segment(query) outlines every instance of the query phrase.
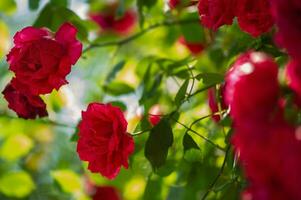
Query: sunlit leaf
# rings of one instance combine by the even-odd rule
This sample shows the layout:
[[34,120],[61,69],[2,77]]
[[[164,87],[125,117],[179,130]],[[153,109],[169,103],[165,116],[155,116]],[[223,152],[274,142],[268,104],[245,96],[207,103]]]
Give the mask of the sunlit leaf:
[[57,171],[52,171],[51,174],[54,179],[60,186],[64,192],[68,193],[72,193],[78,191],[80,191],[82,186],[81,185],[81,180],[79,176],[77,174],[70,170],[55,170]]
[[35,189],[35,185],[32,179],[29,175],[29,174],[23,171],[20,171],[16,172],[9,172],[0,177],[0,191],[7,196],[12,197],[22,198],[27,196]]
[[129,85],[123,82],[115,81],[113,82],[112,82],[104,86],[104,89],[106,93],[116,96],[132,93],[136,90],[135,89]]
[[4,143],[1,145],[0,150],[0,156],[4,159],[11,161],[16,160],[25,155],[31,150],[33,146],[33,142],[32,141],[28,136],[22,134],[18,134],[16,135],[12,135],[6,139]]
[[189,79],[185,80],[185,81],[180,88],[177,94],[176,93],[175,102],[178,107],[179,106],[180,106],[182,102],[185,98],[187,89],[189,84]]
[[183,138],[183,143],[184,151],[186,151],[190,149],[199,149],[199,147],[195,141],[193,139],[188,133],[186,133]]

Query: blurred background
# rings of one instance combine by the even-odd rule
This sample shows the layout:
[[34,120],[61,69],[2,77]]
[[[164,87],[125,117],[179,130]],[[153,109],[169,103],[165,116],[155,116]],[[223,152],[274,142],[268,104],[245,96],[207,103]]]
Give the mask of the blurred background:
[[[0,94],[0,199],[59,200],[70,199],[91,200],[96,190],[105,187],[113,187],[121,199],[129,200],[142,199],[158,200],[163,199],[178,200],[189,200],[198,199],[210,189],[210,185],[218,173],[225,159],[225,153],[215,148],[196,135],[190,134],[195,143],[183,146],[183,137],[187,130],[178,124],[172,124],[175,141],[169,152],[166,164],[158,170],[153,171],[150,164],[144,155],[144,146],[148,134],[143,134],[135,138],[135,153],[130,159],[130,168],[122,171],[115,180],[110,181],[97,174],[91,174],[86,168],[87,164],[80,161],[76,152],[76,128],[82,112],[90,102],[109,102],[122,107],[129,122],[128,132],[134,133],[146,123],[145,114],[155,106],[159,107],[160,113],[165,114],[172,112],[175,108],[174,97],[185,80],[192,80],[187,88],[191,88],[190,94],[205,87],[215,85],[220,82],[225,71],[238,53],[251,47],[264,48],[268,51],[268,46],[262,46],[261,40],[269,41],[270,35],[255,39],[240,31],[236,23],[230,27],[223,27],[215,34],[215,43],[211,46],[212,34],[199,25],[196,5],[175,10],[165,1],[123,0],[119,1],[93,0],[0,0],[0,86],[1,92],[13,75],[8,69],[5,56],[13,45],[13,37],[16,32],[27,26],[47,27],[54,32],[65,21],[69,21],[79,28],[78,36],[86,48],[92,43],[102,44],[119,41],[146,30],[146,32],[126,42],[90,49],[84,53],[67,78],[70,83],[49,94],[42,97],[46,102],[49,115],[47,119],[28,120],[18,119],[15,113],[8,109],[6,100]],[[208,199],[237,199],[243,184],[240,174],[232,155],[228,157],[228,166]],[[195,120],[210,114],[207,103],[207,93],[205,89],[183,103],[179,112],[179,121],[188,126]],[[102,13],[112,7],[116,6],[113,14],[118,20],[123,18],[128,10],[135,14],[129,30],[119,30],[113,27],[107,28],[92,20],[92,14]],[[211,118],[206,118],[194,126],[194,130],[209,138],[220,146],[225,147],[228,139],[225,134],[228,130],[226,121],[223,127],[214,123]],[[191,20],[193,23],[173,23],[177,20]],[[162,25],[161,22],[171,22],[172,25]],[[206,75],[195,78],[200,74]],[[150,30],[151,25],[156,27]]]

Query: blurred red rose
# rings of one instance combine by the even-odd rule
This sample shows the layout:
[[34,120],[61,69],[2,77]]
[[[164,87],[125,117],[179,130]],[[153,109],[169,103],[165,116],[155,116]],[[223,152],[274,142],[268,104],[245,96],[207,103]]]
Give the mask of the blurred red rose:
[[260,119],[266,119],[276,107],[279,93],[278,74],[278,67],[272,58],[263,53],[257,52],[248,52],[238,57],[238,58],[233,66],[228,72],[225,79],[225,102],[230,108],[230,114],[235,121],[249,118]]
[[184,36],[180,36],[178,40],[180,44],[184,45],[193,55],[199,55],[204,49],[204,47],[202,43],[198,42],[189,42],[185,40]]
[[161,114],[161,109],[159,104],[155,104],[157,105],[153,105],[150,109],[148,115],[149,113],[149,118],[148,118],[150,123],[154,126],[155,126],[160,122],[162,113]]
[[236,13],[239,25],[241,29],[250,34],[254,37],[260,36],[261,34],[266,32],[270,30],[274,23],[270,7],[269,0],[238,0],[237,3],[237,9]]
[[296,60],[292,60],[287,64],[286,69],[286,75],[288,82],[289,87],[296,93],[296,102],[300,107],[301,105],[301,62],[297,62]]
[[169,0],[168,3],[169,7],[172,9],[176,8],[181,2],[181,0]]
[[116,34],[122,35],[126,35],[130,33],[133,29],[137,21],[136,11],[130,10],[130,9],[125,11],[122,16],[117,16],[117,11],[118,5],[114,4],[110,4],[112,5],[107,5],[107,7],[102,11],[98,13],[91,13],[90,16],[91,20],[92,20],[98,24],[103,31],[112,32]]
[[218,100],[216,99],[220,98],[221,109],[227,109],[227,107],[224,101],[223,96],[224,87],[222,87],[220,93],[222,94],[217,94],[217,90],[214,88],[209,89],[208,92],[208,104],[211,111],[213,115],[212,118],[215,122],[219,122],[221,118],[220,119],[220,114],[213,114],[220,111],[219,109]]
[[96,189],[96,191],[94,195],[92,196],[93,200],[121,200],[120,196],[116,188],[111,186],[98,186],[94,189]]
[[216,30],[221,26],[227,24],[227,25],[231,25],[235,16],[236,0],[199,0],[198,9],[201,20],[201,23],[208,28],[210,28],[214,30]]
[[34,119],[38,116],[39,117],[43,117],[48,115],[47,111],[46,110],[46,105],[43,101],[39,96],[31,95],[32,94],[23,93],[15,89],[13,85],[10,82],[3,91],[2,93],[4,97],[8,102],[8,107],[16,112],[18,116],[23,118],[26,119]]
[[117,107],[108,104],[90,103],[87,110],[82,112],[82,120],[79,125],[79,138],[77,146],[77,151],[81,160],[87,161],[89,162],[88,169],[93,172],[98,172],[107,178],[112,179],[116,177],[120,170],[121,166],[128,168],[128,156],[134,152],[134,142],[132,137],[127,132],[127,122],[124,117],[122,111]]
[[10,65],[10,70],[15,73],[16,79],[13,84],[16,89],[28,94],[37,95],[49,93],[54,89],[58,89],[63,85],[67,83],[66,76],[71,72],[71,65],[74,65],[80,57],[82,49],[82,45],[76,38],[77,29],[73,25],[66,23],[62,25],[54,36],[48,30],[31,27],[25,28],[15,34],[14,39],[14,43],[15,45],[7,56],[7,60]]
[[301,32],[301,1],[297,0],[270,0],[273,15],[274,15],[275,22],[278,27],[278,32],[276,35],[276,40],[279,45],[287,49],[289,54],[295,59],[296,59],[301,63],[300,59],[301,57],[301,36],[300,38]]

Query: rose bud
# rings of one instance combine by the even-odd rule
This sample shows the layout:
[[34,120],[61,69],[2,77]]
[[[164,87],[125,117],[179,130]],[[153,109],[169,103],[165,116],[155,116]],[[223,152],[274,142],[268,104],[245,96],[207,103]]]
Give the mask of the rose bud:
[[67,83],[66,76],[71,72],[71,66],[75,64],[81,55],[82,49],[82,45],[76,38],[77,29],[72,25],[68,23],[64,23],[59,29],[53,37],[51,32],[42,28],[27,27],[16,33],[14,37],[14,46],[7,56],[7,60],[10,65],[9,69],[15,73],[16,78],[13,84],[15,88],[23,93],[29,93],[33,95],[37,95],[49,93],[54,89],[58,90],[63,85]]
[[238,0],[237,3],[237,17],[240,28],[244,31],[250,34],[254,37],[257,37],[264,33],[269,31],[273,25],[274,23],[273,18],[271,12],[270,5],[268,0]]
[[80,159],[89,163],[88,168],[91,172],[97,172],[110,179],[115,178],[119,173],[121,166],[128,168],[128,157],[134,152],[134,142],[132,137],[127,132],[127,122],[120,108],[113,106],[110,104],[90,103],[87,110],[82,112],[82,119],[79,125],[77,151]]
[[238,57],[238,58],[233,66],[228,72],[226,76],[225,89],[225,102],[230,108],[230,114],[234,120],[253,119],[261,120],[262,119],[267,119],[275,109],[278,100],[279,90],[279,86],[277,77],[278,73],[278,67],[274,60],[265,54],[257,52],[248,52]]
[[26,119],[34,119],[37,117],[43,117],[48,115],[47,111],[46,110],[46,105],[40,97],[36,95],[32,95],[27,93],[23,93],[15,89],[15,88],[10,82],[5,88],[2,93],[4,97],[8,102],[8,107],[16,112],[19,117]]
[[96,186],[96,191],[94,195],[92,195],[92,199],[95,200],[121,200],[119,193],[115,187],[111,186]]

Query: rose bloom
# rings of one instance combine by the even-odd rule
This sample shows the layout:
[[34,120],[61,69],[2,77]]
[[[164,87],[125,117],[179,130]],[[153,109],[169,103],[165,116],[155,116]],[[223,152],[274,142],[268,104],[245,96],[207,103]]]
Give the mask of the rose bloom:
[[180,7],[187,7],[192,6],[198,3],[198,1],[196,0],[169,0],[168,3],[169,7],[172,9],[174,9]]
[[13,86],[24,93],[29,93],[33,95],[37,95],[49,93],[54,89],[58,89],[63,85],[67,83],[66,76],[71,72],[71,65],[74,65],[80,57],[82,49],[82,45],[76,38],[77,29],[72,25],[68,23],[64,23],[54,35],[46,29],[42,28],[27,27],[16,33],[14,37],[14,46],[7,56],[7,60],[10,66],[9,69],[15,73],[16,78],[13,83]]
[[198,55],[202,53],[204,49],[204,45],[202,43],[198,42],[189,42],[185,40],[184,36],[181,36],[178,40],[180,44],[184,45],[191,53],[191,54],[196,55]]
[[276,40],[279,45],[287,49],[288,53],[295,59],[296,59],[301,63],[300,59],[301,57],[301,36],[300,38],[301,32],[301,1],[297,0],[270,0],[272,11],[275,21],[275,22],[278,27],[278,31],[276,35]]
[[242,120],[248,118],[265,119],[270,116],[271,111],[275,110],[277,104],[279,92],[278,75],[278,67],[272,58],[263,53],[250,51],[239,56],[233,66],[228,72],[225,79],[225,85],[226,85],[224,94],[226,103],[230,108],[230,114],[234,120]]
[[289,125],[284,119],[282,110],[281,112],[276,113],[273,119],[269,121],[246,121],[235,124],[235,131],[232,139],[232,143],[236,152],[239,156],[243,170],[249,182],[249,187],[243,194],[243,199],[257,199],[261,200],[272,199],[301,199],[301,190],[300,192],[301,176],[300,170],[301,164],[300,156],[301,152],[301,132],[300,128]]
[[295,92],[295,101],[299,107],[300,105],[301,107],[301,78],[300,80],[301,74],[301,62],[297,62],[296,60],[292,60],[287,64],[286,69],[286,75],[288,82],[289,87]]
[[269,0],[238,0],[237,3],[237,17],[240,28],[254,37],[257,37],[264,33],[269,31],[273,25],[274,23],[270,7]]
[[43,117],[48,115],[47,111],[46,110],[46,105],[40,97],[35,95],[31,95],[30,93],[23,93],[15,89],[15,88],[10,82],[5,88],[2,93],[4,97],[8,102],[8,107],[16,112],[19,117],[26,119],[34,119],[38,116],[39,117]]
[[116,188],[111,186],[98,186],[94,189],[96,189],[96,191],[94,195],[92,195],[93,200],[121,200],[121,198]]
[[82,119],[79,125],[79,138],[77,146],[77,151],[81,160],[87,161],[89,162],[88,169],[93,172],[98,172],[107,178],[112,179],[116,177],[120,170],[121,166],[128,168],[128,156],[134,152],[134,142],[132,137],[127,132],[127,122],[124,117],[122,112],[120,109],[109,104],[92,103],[88,106],[87,110],[82,112]]
[[198,9],[201,20],[201,23],[208,28],[215,30],[217,30],[220,26],[225,25],[231,25],[235,16],[235,14],[236,0],[200,0],[198,4]]
[[92,20],[97,23],[102,30],[106,32],[112,32],[119,35],[126,35],[130,33],[133,29],[137,21],[137,17],[135,11],[129,9],[124,12],[123,16],[117,16],[116,14],[118,5],[117,4],[113,4],[111,5],[107,5],[107,7],[102,11],[98,13],[94,13],[94,12],[90,14],[89,15],[91,19]]

